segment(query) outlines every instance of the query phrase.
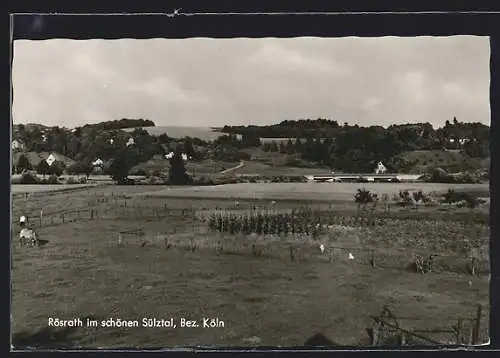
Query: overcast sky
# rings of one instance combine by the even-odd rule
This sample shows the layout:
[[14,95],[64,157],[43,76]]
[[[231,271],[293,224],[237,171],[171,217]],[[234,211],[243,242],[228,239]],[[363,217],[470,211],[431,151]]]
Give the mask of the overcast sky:
[[15,41],[13,67],[13,123],[39,123],[69,127],[122,118],[141,118],[153,120],[158,126],[211,126],[277,123],[286,119],[314,118],[322,117],[352,124],[385,126],[398,123],[429,122],[438,127],[455,116],[459,121],[490,123],[489,94],[489,41],[487,37],[458,36],[454,37],[380,38],[359,38],[229,39],[75,40]]

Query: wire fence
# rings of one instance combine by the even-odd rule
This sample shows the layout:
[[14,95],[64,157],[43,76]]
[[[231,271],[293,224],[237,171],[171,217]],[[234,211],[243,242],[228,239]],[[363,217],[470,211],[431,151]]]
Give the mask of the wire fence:
[[[461,316],[432,318],[426,317],[403,317],[396,314],[387,305],[383,307],[382,312],[377,316],[371,316],[373,324],[370,333],[373,346],[396,345],[400,346],[428,344],[439,345],[443,344],[450,345],[478,345],[486,342],[489,338],[489,331],[487,323],[488,313],[483,305],[477,304],[475,316]],[[442,326],[431,328],[427,327],[429,321],[441,322]],[[425,323],[419,325],[418,322]]]
[[[337,261],[348,259],[359,264],[369,265],[374,268],[396,268],[415,269],[416,256],[438,255],[433,259],[433,271],[477,275],[490,273],[489,255],[478,254],[478,248],[473,248],[467,255],[453,255],[421,249],[390,250],[386,249],[343,245],[332,243],[325,244],[320,255],[318,243],[313,243],[315,239],[313,229],[319,226],[327,231],[331,225],[352,226],[374,225],[370,217],[347,217],[328,211],[326,216],[321,216],[325,212],[308,211],[306,215],[300,219],[306,227],[299,230],[284,230],[278,219],[272,224],[268,223],[268,230],[262,230],[257,233],[263,240],[259,242],[252,238],[253,244],[248,244],[249,240],[242,240],[242,237],[249,237],[249,232],[231,229],[231,215],[235,215],[233,211],[210,210],[191,208],[170,208],[165,200],[162,205],[136,204],[123,194],[106,195],[102,193],[95,193],[87,206],[84,206],[45,213],[41,210],[37,218],[30,218],[31,223],[40,228],[45,228],[69,223],[96,220],[130,220],[165,221],[173,217],[181,218],[191,229],[192,234],[203,233],[202,227],[210,227],[209,218],[215,214],[220,221],[216,230],[219,234],[220,247],[225,246],[225,252],[250,252],[255,255],[257,251],[262,256],[285,258],[289,255],[292,260],[316,260]],[[254,211],[251,215],[265,217],[270,213],[269,217],[274,218],[278,215],[276,211]],[[297,224],[298,219],[294,216],[284,217],[287,223]],[[238,218],[249,214],[245,211]],[[291,210],[286,213],[293,215]]]

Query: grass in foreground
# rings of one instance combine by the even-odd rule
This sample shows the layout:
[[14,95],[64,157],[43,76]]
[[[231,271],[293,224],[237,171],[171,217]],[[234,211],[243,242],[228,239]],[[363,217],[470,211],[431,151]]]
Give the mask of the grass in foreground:
[[[260,345],[294,346],[303,344],[306,339],[319,332],[341,345],[366,345],[370,343],[366,329],[371,326],[369,315],[377,315],[385,303],[400,315],[422,317],[416,324],[428,328],[445,328],[456,322],[456,316],[473,316],[476,303],[488,304],[488,277],[477,277],[449,272],[421,275],[398,268],[372,268],[354,261],[338,260],[328,263],[324,260],[292,261],[285,256],[281,258],[255,257],[247,250],[217,255],[211,246],[221,239],[220,235],[203,231],[196,235],[200,248],[194,252],[187,251],[186,243],[192,235],[187,218],[172,217],[167,220],[125,219],[87,221],[42,228],[39,233],[50,243],[37,250],[13,248],[12,295],[12,328],[14,344],[19,346],[58,347],[64,346],[107,347],[230,346],[247,346],[256,344],[247,338],[258,336]],[[328,239],[347,245],[368,245],[381,249],[410,246],[436,243],[442,250],[456,251],[450,241],[456,240],[455,235],[484,237],[488,230],[481,228],[466,232],[459,226],[450,234],[450,226],[413,226],[407,221],[388,228],[337,230]],[[100,320],[112,317],[126,319],[185,317],[194,319],[217,317],[225,323],[225,328],[87,328],[47,330],[48,317],[67,319],[87,316]],[[97,199],[90,195],[96,192],[110,192],[108,187],[67,194],[53,194],[14,202],[14,210],[20,212],[21,206],[36,212],[41,205],[46,209],[85,205]],[[170,232],[173,227],[178,229],[178,243],[168,250],[153,240],[156,232]],[[117,249],[117,231],[146,227],[146,236],[138,239],[128,237],[126,246]],[[223,201],[180,200],[168,199],[171,207],[218,205]],[[139,201],[154,206],[155,200],[139,197]],[[137,193],[142,188],[124,187],[122,191],[134,189]],[[311,251],[319,252],[311,241]]]

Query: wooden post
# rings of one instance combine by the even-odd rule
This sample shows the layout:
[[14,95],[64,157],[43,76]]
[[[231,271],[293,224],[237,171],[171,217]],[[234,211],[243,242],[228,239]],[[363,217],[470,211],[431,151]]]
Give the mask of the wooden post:
[[377,323],[375,323],[372,328],[372,346],[378,346],[379,340],[379,333],[380,325]]
[[475,268],[476,261],[475,257],[471,257],[471,274],[474,275],[476,274],[476,266]]
[[372,268],[375,268],[376,267],[375,256],[375,251],[373,248],[371,251],[371,264]]
[[473,344],[478,344],[479,342],[480,331],[481,323],[482,309],[482,305],[480,304],[479,303],[477,307],[477,311],[474,328],[473,333],[474,331],[473,338]]
[[39,220],[40,228],[42,227],[43,217],[43,209],[40,210],[40,215]]
[[469,328],[468,333],[468,345],[471,345],[473,340],[473,327],[472,324]]
[[462,319],[460,318],[459,317],[457,321],[456,338],[456,343],[457,345],[462,344]]
[[405,332],[401,332],[400,335],[400,344],[401,346],[405,346],[406,344],[406,337]]
[[94,216],[94,211],[95,210],[91,209],[90,214],[90,220],[93,220]]
[[61,214],[61,218],[63,223],[65,223],[65,214],[63,214],[65,213]]
[[122,245],[123,243],[123,238],[121,232],[119,232],[118,235],[118,245]]

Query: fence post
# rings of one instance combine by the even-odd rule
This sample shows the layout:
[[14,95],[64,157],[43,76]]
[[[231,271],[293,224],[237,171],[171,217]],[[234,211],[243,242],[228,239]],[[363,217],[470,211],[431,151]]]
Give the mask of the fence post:
[[374,323],[372,329],[372,346],[377,346],[379,341],[379,325],[378,323]]
[[480,304],[478,304],[477,309],[477,313],[476,317],[475,322],[473,333],[473,344],[478,344],[479,342],[479,338],[481,323],[482,309],[482,305]]
[[400,344],[401,346],[405,346],[406,344],[406,337],[405,332],[401,332],[400,335]]
[[458,318],[457,322],[456,339],[456,344],[458,345],[462,343],[461,341],[462,335],[462,319],[460,318]]
[[376,267],[375,256],[375,251],[373,248],[371,251],[371,264],[372,268],[375,268]]
[[474,276],[476,273],[476,266],[475,268],[476,261],[475,257],[472,256],[471,259],[471,274]]

